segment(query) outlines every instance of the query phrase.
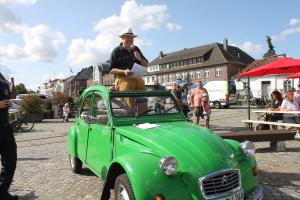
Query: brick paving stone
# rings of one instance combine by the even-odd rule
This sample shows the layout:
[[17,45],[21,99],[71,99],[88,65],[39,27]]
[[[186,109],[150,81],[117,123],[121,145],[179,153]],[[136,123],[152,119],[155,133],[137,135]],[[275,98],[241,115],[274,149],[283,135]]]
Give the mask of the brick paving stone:
[[[69,166],[67,150],[67,129],[73,123],[63,123],[57,120],[45,120],[41,123],[35,124],[34,131],[27,133],[17,133],[16,137],[18,148],[18,162],[14,181],[10,190],[13,193],[19,195],[21,200],[95,200],[100,198],[103,182],[85,167],[80,175],[72,173]],[[270,151],[268,142],[255,143],[257,150],[256,157],[260,171],[259,182],[264,188],[265,200],[271,200],[278,199],[283,200],[300,199],[300,141],[286,141],[287,152],[277,153]],[[227,130],[241,130],[245,129],[244,125],[239,120],[248,118],[244,109],[227,109],[225,110],[213,110],[211,120],[211,127],[214,131]]]

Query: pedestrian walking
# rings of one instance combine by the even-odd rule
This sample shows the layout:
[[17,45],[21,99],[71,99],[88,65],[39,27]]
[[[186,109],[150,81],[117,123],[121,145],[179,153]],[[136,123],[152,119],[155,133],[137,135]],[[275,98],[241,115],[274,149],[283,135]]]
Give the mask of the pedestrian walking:
[[198,85],[192,92],[190,96],[190,100],[192,108],[193,112],[194,110],[194,114],[196,117],[196,124],[198,125],[200,121],[200,117],[203,118],[204,118],[203,114],[202,99],[203,94],[206,93],[209,100],[209,95],[207,91],[203,86],[201,81],[198,81]]
[[68,103],[65,103],[64,108],[63,106],[63,110],[64,122],[68,122],[68,121],[70,114],[70,108]]

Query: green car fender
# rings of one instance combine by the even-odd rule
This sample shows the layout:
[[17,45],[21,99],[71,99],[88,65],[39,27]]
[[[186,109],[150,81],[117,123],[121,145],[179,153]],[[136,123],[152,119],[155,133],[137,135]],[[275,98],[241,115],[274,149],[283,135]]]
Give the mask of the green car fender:
[[114,161],[114,163],[118,163],[122,166],[126,173],[129,179],[136,198],[138,200],[154,199],[155,196],[159,194],[163,195],[167,199],[183,199],[191,199],[191,198],[181,178],[181,174],[179,173],[172,176],[166,176],[162,171],[159,165],[160,156],[155,155],[150,153],[138,152],[140,153],[127,154],[123,156],[117,157]]
[[242,179],[241,181],[242,187],[243,187],[245,196],[246,196],[255,190],[258,185],[257,175],[256,174],[255,176],[253,171],[257,170],[257,165],[256,161],[254,157],[248,157],[244,155],[239,146],[240,143],[234,140],[226,140],[226,141],[231,147],[237,160],[238,160],[239,164],[240,171]]
[[75,157],[78,157],[77,150],[77,131],[75,126],[71,126],[68,130],[68,150],[69,154]]

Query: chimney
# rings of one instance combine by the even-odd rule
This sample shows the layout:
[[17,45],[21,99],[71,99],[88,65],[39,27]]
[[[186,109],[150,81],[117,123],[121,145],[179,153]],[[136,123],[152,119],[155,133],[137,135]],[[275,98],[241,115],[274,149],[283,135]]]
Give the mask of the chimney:
[[162,58],[164,56],[163,51],[160,51],[159,56],[159,58]]
[[223,43],[223,47],[226,52],[228,49],[228,42],[227,38],[224,38]]
[[14,78],[11,78],[11,98],[15,99],[16,97],[16,90],[14,80]]

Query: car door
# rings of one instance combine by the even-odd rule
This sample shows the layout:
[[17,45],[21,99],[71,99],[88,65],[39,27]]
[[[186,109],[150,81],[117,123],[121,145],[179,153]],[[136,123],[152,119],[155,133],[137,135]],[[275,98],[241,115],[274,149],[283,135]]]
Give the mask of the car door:
[[95,91],[94,95],[93,102],[92,116],[93,120],[91,120],[90,125],[88,141],[87,156],[86,163],[95,171],[99,174],[104,177],[105,176],[112,157],[112,139],[111,141],[112,129],[111,122],[110,122],[107,108],[107,104],[101,93]]
[[84,97],[80,104],[79,115],[79,116],[76,121],[78,129],[78,144],[77,142],[78,147],[77,149],[79,158],[84,162],[85,162],[86,158],[86,153],[88,138],[89,127],[88,118],[90,116],[92,105],[92,98],[93,93],[91,92]]

